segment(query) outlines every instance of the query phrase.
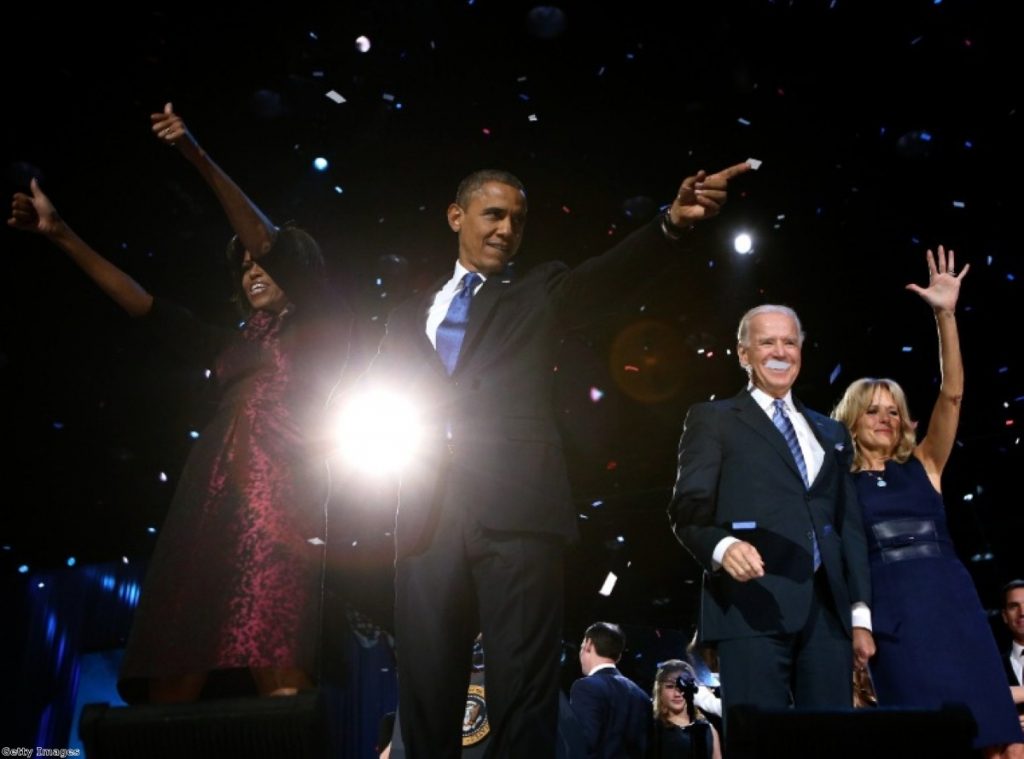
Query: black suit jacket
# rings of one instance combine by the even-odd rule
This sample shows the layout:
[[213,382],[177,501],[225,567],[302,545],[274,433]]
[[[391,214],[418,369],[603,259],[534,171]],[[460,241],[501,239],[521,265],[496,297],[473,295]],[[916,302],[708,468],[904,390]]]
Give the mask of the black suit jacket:
[[[849,634],[851,602],[870,602],[870,579],[860,508],[849,471],[853,449],[846,429],[839,423],[793,402],[808,422],[825,454],[823,464],[810,489],[806,488],[785,439],[748,391],[744,390],[732,399],[699,404],[690,409],[680,443],[678,474],[669,513],[675,535],[705,569],[701,609],[701,636],[708,641],[797,632],[806,622],[813,592],[812,528],[817,536],[824,571],[841,619]],[[751,542],[765,561],[765,577],[743,583],[735,581],[723,571],[712,570],[712,551],[727,535]]]
[[491,275],[473,298],[465,337],[454,372],[449,378],[425,332],[425,320],[437,288],[405,302],[392,313],[381,348],[370,372],[375,380],[391,381],[403,392],[411,394],[423,408],[427,439],[414,463],[403,473],[396,531],[399,557],[424,548],[441,501],[448,500],[468,510],[485,529],[534,532],[573,540],[577,533],[562,447],[552,410],[556,352],[563,331],[612,310],[636,285],[686,257],[681,245],[666,239],[655,221],[632,234],[615,247],[571,270],[560,262],[543,263],[522,276]]
[[[1011,662],[1012,648],[1004,652],[1001,657],[1009,685],[1014,686],[1019,686],[1024,685],[1018,678],[1014,670]],[[1020,707],[1024,705],[1018,705],[1018,711],[1020,711]]]
[[571,706],[582,726],[586,740],[588,757],[604,759],[644,758],[653,724],[653,715],[650,697],[631,680],[623,675],[614,667],[599,670],[591,675],[577,680],[571,688],[570,697]]

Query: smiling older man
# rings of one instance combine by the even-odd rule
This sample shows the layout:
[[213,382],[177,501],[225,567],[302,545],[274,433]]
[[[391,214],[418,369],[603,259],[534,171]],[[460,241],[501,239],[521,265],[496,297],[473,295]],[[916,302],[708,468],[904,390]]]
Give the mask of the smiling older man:
[[725,714],[737,705],[819,707],[851,705],[851,666],[863,666],[875,648],[870,629],[868,565],[859,505],[848,474],[852,448],[846,430],[840,424],[803,406],[790,392],[800,372],[803,334],[797,314],[788,307],[768,304],[749,310],[740,321],[737,347],[740,364],[748,372],[748,386],[732,399],[696,405],[689,410],[679,450],[678,474],[669,513],[675,535],[705,569],[700,622],[701,640],[718,643]]

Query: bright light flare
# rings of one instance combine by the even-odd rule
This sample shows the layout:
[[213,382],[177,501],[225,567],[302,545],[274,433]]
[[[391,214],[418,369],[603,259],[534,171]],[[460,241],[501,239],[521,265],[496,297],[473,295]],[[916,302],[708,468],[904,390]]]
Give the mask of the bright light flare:
[[752,250],[752,237],[746,233],[739,233],[734,240],[734,250],[741,255],[748,255]]
[[423,434],[417,406],[406,396],[384,390],[374,390],[353,397],[343,407],[336,421],[336,437],[341,457],[354,467],[370,475],[383,475],[400,471],[416,452]]

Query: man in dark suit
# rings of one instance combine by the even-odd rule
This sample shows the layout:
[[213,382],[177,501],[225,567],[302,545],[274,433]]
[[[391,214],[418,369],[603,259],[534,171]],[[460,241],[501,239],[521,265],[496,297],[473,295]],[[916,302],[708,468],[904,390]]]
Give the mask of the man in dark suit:
[[587,629],[579,654],[581,668],[586,676],[573,683],[570,693],[571,706],[582,726],[586,740],[588,757],[604,759],[642,759],[645,755],[653,720],[651,701],[648,695],[631,680],[619,672],[616,666],[625,647],[625,637],[618,625],[605,622],[596,622]]
[[577,535],[562,447],[552,408],[557,343],[565,329],[606,312],[643,281],[686,259],[693,225],[716,214],[725,199],[728,180],[748,169],[746,162],[709,176],[702,171],[684,180],[669,210],[610,250],[571,270],[557,261],[543,264],[517,278],[506,268],[520,246],[528,207],[522,183],[506,171],[480,171],[464,179],[446,215],[449,226],[458,237],[458,258],[451,276],[394,310],[370,377],[390,380],[422,406],[425,439],[420,455],[403,471],[396,528],[396,614],[402,730],[410,757],[434,759],[458,756],[471,641],[479,630],[486,640],[491,755],[539,758],[553,755],[557,723],[559,659],[563,606],[562,545]]
[[843,425],[803,406],[790,392],[800,370],[803,335],[796,313],[784,306],[766,305],[750,310],[741,321],[738,333],[738,358],[749,377],[748,387],[731,399],[699,404],[689,410],[680,444],[678,474],[669,513],[675,535],[705,569],[700,622],[701,642],[718,642],[725,713],[737,705],[817,707],[851,706],[851,666],[863,667],[875,648],[870,630],[868,563],[859,505],[849,474],[853,446]]
[[1004,586],[1004,603],[1002,611],[1002,618],[1010,632],[1012,639],[1010,648],[1002,658],[1013,698],[1019,714],[1022,728],[1024,728],[1024,580],[1016,579]]

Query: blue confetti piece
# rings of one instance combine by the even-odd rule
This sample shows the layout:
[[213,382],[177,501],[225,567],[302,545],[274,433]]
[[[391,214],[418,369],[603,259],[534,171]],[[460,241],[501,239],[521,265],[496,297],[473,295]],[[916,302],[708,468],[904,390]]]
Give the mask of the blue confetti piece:
[[29,570],[29,566],[24,564],[18,567],[18,572],[21,574],[27,574]]
[[200,436],[199,432],[194,430],[189,432],[189,437],[194,440],[199,438]]
[[964,143],[964,148],[967,149],[972,149],[973,147],[973,142],[969,140],[965,140]]
[[830,374],[829,381],[830,385],[835,383],[841,372],[841,364],[837,364],[834,368]]
[[751,122],[745,118],[741,117],[737,119],[738,123],[745,126],[750,126]]
[[1011,273],[1006,274],[1006,279],[1009,281],[1015,281],[1015,275]]
[[596,500],[591,503],[591,507],[596,508],[600,507],[604,505],[604,501],[602,500]]
[[343,188],[339,186],[335,186],[334,189],[335,192],[340,195],[344,193],[344,192]]
[[518,96],[521,101],[527,102],[531,99],[530,98],[527,94],[521,92]]
[[72,556],[68,558],[66,562],[67,566],[72,567],[76,566],[76,558]]
[[911,242],[916,245],[920,244],[920,240],[916,236],[912,236],[911,238]]
[[912,346],[903,346],[902,348],[902,352],[905,353],[909,353],[913,350]]
[[919,139],[925,142],[929,142],[932,140],[932,136],[929,132],[923,131],[919,133]]
[[1003,374],[1007,373],[1009,369],[1007,369],[1009,368],[1004,366],[999,368],[998,371],[999,374]]
[[910,42],[911,45],[915,45],[920,42],[923,38],[923,36],[919,36],[915,38]]
[[958,201],[954,200],[952,203],[954,208],[962,209],[965,208],[965,202],[963,201]]
[[990,254],[986,257],[986,261],[987,265],[991,266],[993,262],[993,258]]

